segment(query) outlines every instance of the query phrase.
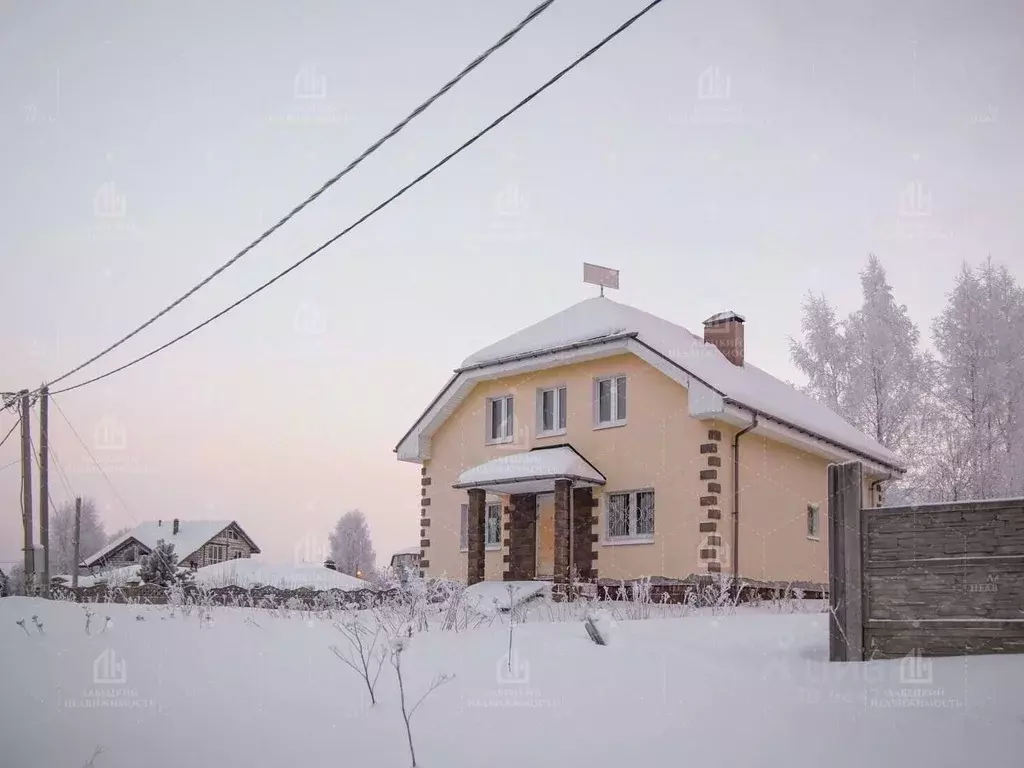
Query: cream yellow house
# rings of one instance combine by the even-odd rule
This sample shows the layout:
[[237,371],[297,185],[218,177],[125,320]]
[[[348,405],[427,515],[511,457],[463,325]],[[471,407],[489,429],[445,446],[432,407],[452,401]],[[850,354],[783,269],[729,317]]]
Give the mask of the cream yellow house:
[[399,459],[421,464],[421,567],[427,576],[445,575],[474,583],[484,579],[618,580],[650,576],[680,579],[707,573],[737,573],[746,580],[827,582],[827,465],[854,459],[864,464],[865,499],[880,500],[881,484],[904,472],[899,458],[819,403],[744,360],[744,318],[729,311],[705,320],[703,339],[668,321],[600,296],[579,303],[468,357],[395,448]]

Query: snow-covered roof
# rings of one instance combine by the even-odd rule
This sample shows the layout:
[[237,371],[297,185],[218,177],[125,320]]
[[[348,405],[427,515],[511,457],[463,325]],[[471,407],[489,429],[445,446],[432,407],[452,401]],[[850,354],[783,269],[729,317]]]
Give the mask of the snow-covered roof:
[[[576,304],[467,357],[448,384],[405,437],[397,450],[401,458],[414,458],[422,452],[424,424],[434,430],[454,408],[445,401],[458,392],[463,398],[468,392],[460,380],[482,375],[482,370],[504,371],[528,358],[551,357],[548,366],[567,363],[566,356],[601,347],[657,356],[661,370],[670,367],[684,375],[686,386],[700,387],[700,392],[691,391],[691,410],[702,418],[711,418],[725,407],[737,408],[756,413],[762,421],[773,420],[778,428],[808,434],[813,449],[814,441],[823,441],[900,472],[904,465],[894,453],[863,433],[822,404],[752,364],[734,365],[714,346],[679,325],[604,297],[594,297]],[[411,436],[419,442],[407,443]]]
[[403,549],[396,552],[392,555],[393,558],[397,556],[408,555],[419,555],[421,550],[420,546],[414,546]]
[[453,487],[460,488],[485,488],[499,493],[508,492],[528,492],[540,490],[549,490],[555,479],[571,479],[580,484],[605,485],[606,477],[570,446],[559,446],[503,455],[462,472]]
[[374,588],[369,582],[316,564],[306,564],[294,565],[267,563],[255,558],[238,558],[198,568],[193,574],[196,585],[208,587],[239,586],[246,588],[261,586],[270,586],[282,589],[296,589],[305,587],[323,590],[332,589],[353,590]]
[[83,561],[88,567],[100,561],[106,556],[116,550],[128,540],[134,539],[152,552],[160,538],[175,546],[175,553],[181,561],[192,554],[220,532],[235,522],[231,520],[207,521],[179,520],[179,530],[177,534],[173,534],[173,520],[143,522]]

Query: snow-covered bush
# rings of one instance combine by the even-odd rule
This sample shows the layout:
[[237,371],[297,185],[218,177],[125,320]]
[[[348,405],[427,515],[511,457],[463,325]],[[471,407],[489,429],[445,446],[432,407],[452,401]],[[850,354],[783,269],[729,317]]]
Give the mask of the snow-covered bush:
[[174,551],[174,544],[160,539],[150,554],[142,557],[139,572],[139,576],[144,583],[165,586],[173,584],[177,579],[177,565],[178,559]]

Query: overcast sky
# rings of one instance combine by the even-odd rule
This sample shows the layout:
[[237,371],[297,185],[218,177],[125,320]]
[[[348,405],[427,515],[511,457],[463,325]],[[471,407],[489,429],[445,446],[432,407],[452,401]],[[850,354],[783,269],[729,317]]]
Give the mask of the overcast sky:
[[[704,317],[729,308],[747,317],[747,359],[786,379],[798,379],[788,358],[787,336],[799,332],[799,302],[808,291],[823,292],[847,312],[858,299],[857,273],[870,251],[880,256],[899,297],[926,331],[963,260],[978,262],[989,254],[1023,276],[1022,5],[1010,2],[665,2],[637,25],[426,183],[267,291],[193,337],[123,373],[55,399],[113,480],[113,492],[54,408],[51,442],[68,482],[51,473],[55,503],[74,493],[95,497],[109,531],[150,518],[234,518],[274,561],[317,549],[340,513],[358,506],[368,515],[379,560],[418,541],[418,467],[396,461],[392,448],[463,357],[596,291],[580,282],[584,259],[622,269],[622,289],[612,296],[698,331]],[[26,2],[0,2],[0,261],[0,391],[39,385],[85,360],[175,298],[301,200],[526,14],[535,0],[392,0],[372,2]],[[69,383],[119,364],[205,319],[326,239],[484,125],[643,5],[633,0],[557,0],[549,10],[388,146],[197,296]],[[0,562],[20,558],[19,471],[17,465],[0,468]],[[14,438],[0,449],[0,467],[19,456]],[[0,414],[0,438],[14,422],[10,411]]]

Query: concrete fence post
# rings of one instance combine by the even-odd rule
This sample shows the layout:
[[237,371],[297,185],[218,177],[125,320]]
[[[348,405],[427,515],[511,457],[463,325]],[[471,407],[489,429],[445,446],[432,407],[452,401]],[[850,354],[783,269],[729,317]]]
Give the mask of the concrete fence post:
[[829,581],[829,653],[830,661],[862,661],[864,657],[864,623],[862,594],[862,544],[861,521],[862,497],[862,466],[858,461],[828,466]]

